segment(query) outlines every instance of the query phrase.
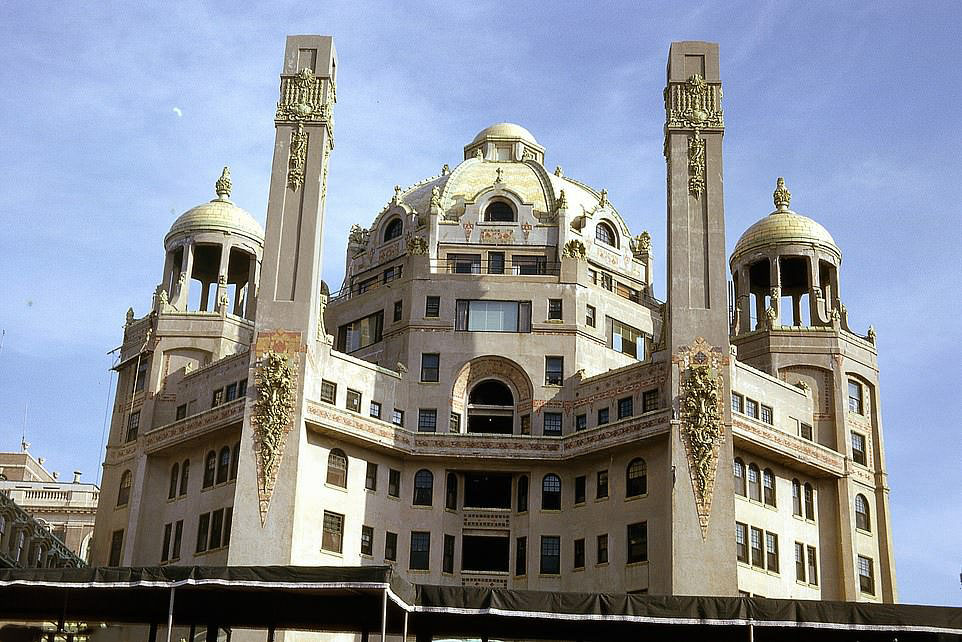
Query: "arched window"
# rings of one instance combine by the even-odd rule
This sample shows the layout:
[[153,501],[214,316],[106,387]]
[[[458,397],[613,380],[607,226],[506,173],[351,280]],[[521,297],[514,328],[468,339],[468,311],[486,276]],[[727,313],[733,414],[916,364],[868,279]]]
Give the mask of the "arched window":
[[761,488],[760,471],[757,465],[751,462],[748,467],[748,473],[747,480],[748,482],[749,498],[756,501],[761,501]]
[[525,474],[518,478],[517,496],[518,494],[517,509],[519,513],[527,512],[528,508],[528,503],[529,487],[528,478]]
[[815,521],[814,496],[814,491],[812,486],[809,482],[804,485],[804,496],[805,518],[811,520]]
[[385,229],[383,240],[386,242],[401,237],[403,230],[403,224],[401,218],[395,218],[389,222]]
[[608,224],[604,222],[601,222],[596,225],[595,232],[596,240],[611,247],[617,247],[617,237],[613,228]]
[[326,482],[331,485],[343,488],[347,487],[348,460],[347,457],[343,451],[339,449],[334,449],[329,452]]
[[643,495],[647,493],[647,473],[646,462],[640,458],[636,458],[629,463],[626,472],[626,497],[633,497]]
[[414,483],[414,491],[413,504],[423,506],[431,506],[433,502],[433,474],[428,469],[421,469],[415,474]]
[[772,471],[766,468],[763,473],[764,499],[764,504],[774,507],[776,506],[776,494],[775,477]]
[[213,486],[215,482],[217,454],[212,450],[206,454],[205,459],[203,482],[203,488],[207,488]]
[[512,206],[507,202],[500,200],[495,200],[486,207],[484,213],[484,221],[489,222],[512,222],[516,220],[515,212]]
[[792,486],[793,510],[793,515],[801,517],[802,513],[801,485],[798,479],[792,479]]
[[471,433],[485,433],[512,434],[514,425],[514,397],[509,387],[500,381],[493,379],[487,379],[474,386],[469,395],[467,412],[468,418],[467,430]]
[[855,498],[855,504],[856,524],[857,528],[866,531],[871,531],[870,512],[868,502],[864,495],[858,493]]
[[173,499],[177,496],[177,492],[179,479],[179,472],[180,468],[179,463],[175,462],[171,469],[169,485],[168,499]]
[[219,453],[216,477],[216,483],[220,484],[226,482],[229,474],[231,459],[231,452],[229,447],[223,446]]
[[231,460],[230,472],[229,479],[234,480],[237,478],[238,467],[239,463],[239,454],[240,444],[239,442],[234,445]]
[[742,496],[746,496],[745,467],[743,461],[737,458],[734,461],[734,477],[735,493]]
[[557,475],[549,473],[543,477],[542,500],[542,510],[560,510],[561,506],[561,480]]
[[130,470],[125,470],[121,477],[118,494],[116,507],[121,507],[128,504],[130,497],[132,482],[132,474]]
[[446,493],[446,508],[452,510],[457,510],[458,502],[458,482],[457,475],[450,471],[447,476]]
[[179,494],[183,495],[187,494],[189,477],[190,459],[185,459],[181,467],[180,482]]

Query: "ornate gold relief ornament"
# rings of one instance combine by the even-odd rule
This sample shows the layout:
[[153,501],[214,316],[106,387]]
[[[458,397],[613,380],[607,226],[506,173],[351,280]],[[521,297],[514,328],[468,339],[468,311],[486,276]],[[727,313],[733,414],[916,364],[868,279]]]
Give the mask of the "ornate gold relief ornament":
[[696,128],[693,136],[688,138],[688,159],[689,181],[689,190],[692,195],[696,197],[700,197],[705,188],[706,162],[705,152],[706,150],[706,141],[699,136],[700,131]]
[[291,138],[289,158],[288,179],[288,186],[293,190],[299,189],[304,182],[307,150],[308,136],[304,129],[303,123],[298,123],[297,128],[292,131]]
[[297,400],[297,346],[289,346],[288,334],[298,335],[295,341],[299,343],[300,333],[284,333],[285,337],[259,336],[258,343],[275,343],[260,353],[255,372],[256,399],[253,404],[251,416],[257,477],[259,508],[262,526],[266,521],[267,513],[288,434],[293,426]]
[[586,249],[583,243],[576,239],[572,239],[565,244],[562,251],[562,256],[584,260],[586,259]]
[[428,250],[428,245],[426,240],[421,236],[415,236],[407,241],[407,250],[410,255],[417,256],[422,256],[427,254]]
[[724,127],[723,112],[721,108],[722,90],[720,83],[709,83],[698,74],[694,74],[684,83],[670,83],[664,92],[666,115],[666,128],[696,128],[703,129]]
[[[305,67],[294,76],[282,76],[281,83],[281,99],[278,103],[275,119],[283,121],[320,121],[328,119],[330,110],[329,105],[324,103],[322,79],[316,77],[310,68]],[[330,94],[330,100],[333,101],[333,88]]]
[[673,359],[681,373],[680,394],[681,436],[685,446],[698,517],[704,538],[707,534],[714,486],[718,464],[718,451],[725,438],[724,429],[724,380],[721,369],[728,365],[729,357],[706,342],[704,338],[698,337],[692,345],[682,349]]

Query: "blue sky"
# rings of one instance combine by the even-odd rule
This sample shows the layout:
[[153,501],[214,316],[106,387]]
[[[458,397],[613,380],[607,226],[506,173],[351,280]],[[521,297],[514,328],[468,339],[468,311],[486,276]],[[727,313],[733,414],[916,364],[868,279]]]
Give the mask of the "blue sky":
[[367,226],[399,184],[409,185],[461,160],[462,146],[490,122],[520,122],[546,147],[546,165],[607,191],[635,233],[650,229],[656,254],[657,296],[664,297],[665,182],[662,143],[664,69],[671,40],[698,39],[720,42],[725,99],[725,194],[729,251],[744,228],[770,211],[775,176],[786,176],[794,209],[825,224],[844,252],[840,290],[854,328],[877,327],[898,581],[902,601],[962,605],[962,440],[959,284],[962,273],[962,222],[958,194],[960,163],[958,30],[962,9],[958,2],[894,3],[647,3],[492,3],[477,0],[469,3],[276,2],[241,11],[238,4],[5,3],[0,13],[0,328],[6,332],[0,357],[0,449],[17,449],[24,420],[32,451],[65,477],[78,468],[89,479],[98,477],[111,350],[119,344],[127,306],[143,315],[163,268],[163,236],[178,213],[213,197],[213,184],[224,164],[232,166],[235,201],[264,221],[273,139],[273,112],[286,33],[334,34],[339,60],[336,144],[331,160],[324,261],[325,279],[336,289],[342,277],[347,230],[354,221]]

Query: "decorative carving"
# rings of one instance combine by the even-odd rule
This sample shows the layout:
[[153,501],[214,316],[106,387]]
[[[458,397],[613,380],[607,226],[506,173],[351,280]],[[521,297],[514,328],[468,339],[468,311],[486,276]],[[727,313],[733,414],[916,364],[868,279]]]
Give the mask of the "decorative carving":
[[529,222],[525,221],[520,225],[525,240],[527,240],[531,231],[533,226]]
[[811,386],[807,382],[799,380],[801,381],[796,382],[795,386],[797,387],[806,393],[811,393]]
[[876,344],[876,337],[877,339],[876,331],[873,325],[870,325],[868,329],[867,336],[867,340],[873,344]]
[[222,171],[222,174],[215,184],[215,191],[219,199],[226,200],[230,197],[232,189],[232,184],[229,167],[225,166]]
[[777,309],[773,306],[766,308],[766,313],[767,329],[775,329],[779,324],[779,315]]
[[562,256],[568,258],[573,258],[581,260],[586,260],[586,249],[584,244],[580,240],[574,239],[567,242],[563,247]]
[[522,156],[522,161],[536,161],[537,157],[535,153],[529,149],[524,149]]
[[482,151],[480,147],[478,148],[477,148],[475,152],[474,157],[476,160],[482,161],[484,160],[484,156]]
[[225,313],[227,312],[227,308],[229,304],[229,298],[226,289],[221,289],[218,299],[218,311]]
[[[324,104],[322,97],[322,80],[316,77],[310,68],[303,68],[294,76],[281,77],[281,99],[278,103],[275,119],[279,121],[293,121],[297,122],[312,121],[324,121],[329,119],[330,113],[330,104]],[[328,100],[333,103],[334,97],[332,84]]]
[[355,224],[350,228],[349,239],[349,245],[367,246],[370,234],[370,230],[363,228],[359,224]]
[[562,166],[558,165],[557,165],[554,171],[554,175],[560,177],[564,176],[563,175],[563,171]]
[[297,128],[292,131],[291,136],[288,173],[288,185],[293,191],[298,189],[304,184],[308,137],[304,129],[303,123],[298,123]]
[[433,209],[441,210],[441,193],[439,187],[436,186],[432,188],[430,206]]
[[162,285],[158,285],[155,291],[156,302],[159,308],[161,309],[169,303],[169,299],[168,294],[166,290]]
[[556,210],[564,210],[568,208],[568,203],[566,194],[564,189],[561,189],[558,196]]
[[700,132],[698,128],[696,128],[693,136],[688,138],[688,159],[689,181],[689,192],[696,197],[700,197],[705,188],[706,164],[706,159],[705,155],[706,147],[706,141],[699,136]]
[[720,84],[709,84],[698,74],[694,74],[684,83],[671,83],[664,91],[666,114],[666,127],[683,128],[724,128],[723,113],[721,108],[722,90]]
[[450,169],[448,164],[445,163],[442,167],[441,172],[442,176],[446,175],[450,173]]
[[707,535],[720,444],[724,441],[724,384],[722,376],[722,367],[728,364],[728,356],[722,354],[721,350],[713,347],[699,336],[692,345],[672,359],[682,370],[680,405],[682,425],[682,437],[686,448],[696,506],[703,537]]
[[496,176],[495,183],[499,183],[503,182],[503,168],[499,166],[496,170]]
[[416,236],[408,240],[407,247],[408,254],[416,256],[422,256],[427,254],[428,250],[428,245],[426,240],[421,236]]
[[392,199],[392,203],[396,205],[400,202],[401,198],[402,189],[401,189],[400,185],[395,185],[394,190],[394,195]]
[[471,239],[470,238],[473,230],[474,224],[469,222],[464,222],[462,225],[466,241]]
[[791,193],[787,188],[783,177],[778,177],[777,179],[776,188],[773,193],[773,199],[775,207],[779,211],[785,211],[789,208],[791,197]]
[[602,189],[600,193],[599,199],[599,203],[598,207],[603,208],[608,207],[610,204],[607,197],[607,189]]
[[639,257],[645,257],[649,255],[651,250],[651,239],[650,235],[647,231],[643,231],[642,233],[634,237],[631,241],[631,249],[634,254]]
[[126,318],[125,325],[129,325],[133,323],[134,321],[134,312],[132,308],[133,307],[129,307],[127,312],[126,314]]
[[297,374],[295,364],[296,356],[268,350],[262,356],[255,375],[256,399],[253,405],[251,416],[257,472],[259,503],[262,526],[266,521],[267,512],[287,434],[291,429],[295,413],[297,395],[296,390]]

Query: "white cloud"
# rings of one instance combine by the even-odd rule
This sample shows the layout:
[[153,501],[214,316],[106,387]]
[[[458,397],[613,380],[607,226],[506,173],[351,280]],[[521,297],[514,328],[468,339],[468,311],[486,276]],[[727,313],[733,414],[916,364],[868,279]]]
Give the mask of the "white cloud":
[[172,108],[172,110],[179,118],[183,116],[183,112],[180,108],[176,106]]

